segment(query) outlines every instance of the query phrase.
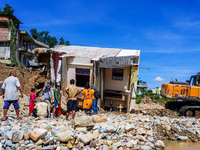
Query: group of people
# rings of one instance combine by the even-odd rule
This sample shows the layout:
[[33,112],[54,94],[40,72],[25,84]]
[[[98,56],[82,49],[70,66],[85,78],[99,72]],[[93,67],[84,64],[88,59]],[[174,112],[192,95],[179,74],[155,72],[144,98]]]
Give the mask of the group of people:
[[[6,78],[2,86],[2,96],[4,100],[4,114],[2,120],[2,121],[6,120],[6,115],[9,108],[12,103],[13,105],[17,115],[17,119],[20,119],[19,114],[19,105],[18,101],[19,99],[18,92],[19,89],[22,98],[24,96],[23,95],[18,78],[16,77],[16,73],[15,71],[11,71],[8,78]],[[33,116],[35,117],[37,116],[50,117],[51,109],[51,103],[52,95],[51,90],[52,86],[48,84],[47,86],[46,84],[46,89],[41,93],[40,98],[41,102],[36,103],[35,89],[31,88],[30,100],[29,105],[29,116]],[[100,98],[100,92],[95,89],[93,85],[90,89],[90,87],[89,83],[86,83],[82,92],[83,108],[84,109],[86,114],[88,115],[92,115],[92,110],[94,112],[93,113],[97,113],[98,108],[97,105],[98,98]],[[67,121],[70,113],[72,114],[72,119],[74,119],[76,111],[77,111],[77,95],[81,93],[81,90],[75,85],[75,81],[76,80],[72,79],[70,80],[70,84],[65,90],[68,96],[67,101],[67,106],[66,119]],[[61,94],[60,87],[61,86],[57,85],[54,91],[54,105],[52,113],[53,113],[53,117],[57,117],[62,114],[61,113]],[[45,114],[47,115],[44,115],[44,111],[46,111]]]
[[[34,88],[31,88],[30,100],[29,105],[29,116],[36,117],[39,115],[42,116],[46,117],[50,117],[51,109],[51,85],[47,84],[45,90],[43,91],[42,92],[40,97],[41,103],[39,103],[36,105],[35,106],[36,101],[35,90]],[[54,105],[52,113],[53,113],[53,117],[58,117],[56,116],[61,115],[61,96],[60,87],[61,86],[57,85],[54,91]],[[42,109],[40,112],[39,107],[40,109],[39,105],[42,105]],[[46,103],[43,103],[44,102]]]

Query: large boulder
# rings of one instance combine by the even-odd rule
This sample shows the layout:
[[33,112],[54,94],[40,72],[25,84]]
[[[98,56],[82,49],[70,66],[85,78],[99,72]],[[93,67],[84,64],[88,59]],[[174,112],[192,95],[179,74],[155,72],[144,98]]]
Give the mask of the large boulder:
[[103,116],[94,116],[94,119],[96,123],[106,122],[107,120],[107,116],[105,115]]
[[57,136],[58,140],[62,142],[69,142],[67,141],[71,140],[71,138],[72,138],[70,133],[68,133],[70,132],[66,130],[66,131],[58,133]]
[[78,117],[74,119],[75,123],[75,126],[78,127],[89,127],[94,126],[95,122],[94,123],[94,118],[90,116],[81,116],[83,117]]
[[45,135],[46,136],[48,131],[45,129],[35,129],[31,132],[30,137],[31,139],[36,142],[40,139],[44,139]]
[[87,134],[81,134],[78,136],[81,142],[85,144],[85,145],[89,143],[93,138],[93,133],[92,135],[89,131]]
[[108,133],[112,133],[116,132],[118,128],[116,126],[110,125],[106,127],[104,132]]
[[164,149],[165,148],[165,144],[164,143],[162,140],[158,140],[157,142],[156,140],[155,147],[156,147]]

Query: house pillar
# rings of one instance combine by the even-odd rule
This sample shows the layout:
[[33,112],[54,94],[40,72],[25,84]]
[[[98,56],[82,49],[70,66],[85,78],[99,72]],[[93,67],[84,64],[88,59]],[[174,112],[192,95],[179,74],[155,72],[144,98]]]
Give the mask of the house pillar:
[[131,71],[131,76],[129,90],[131,92],[129,98],[129,102],[128,100],[129,104],[129,108],[127,108],[127,112],[129,113],[130,111],[135,109],[136,98],[137,84],[138,70],[138,66],[132,66]]
[[100,84],[101,98],[99,102],[98,100],[98,104],[100,108],[102,108],[104,103],[104,85],[105,73],[105,69],[104,68],[100,68]]

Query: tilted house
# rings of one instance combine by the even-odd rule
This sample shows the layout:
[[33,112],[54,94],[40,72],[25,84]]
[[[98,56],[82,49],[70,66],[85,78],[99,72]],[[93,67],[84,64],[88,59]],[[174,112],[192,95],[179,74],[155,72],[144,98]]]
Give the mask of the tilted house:
[[[94,84],[97,90],[101,91],[101,99],[98,103],[99,107],[106,109],[118,109],[127,112],[131,111],[134,107],[136,97],[137,83],[138,70],[140,54],[140,50],[128,50],[109,48],[90,47],[80,46],[58,46],[52,49],[35,49],[35,54],[37,61],[43,63],[47,63],[47,69],[51,78],[52,84],[60,84],[64,93],[65,88],[69,85],[70,79],[76,79],[76,85],[82,89],[88,81],[90,85]],[[79,106],[82,106],[82,101],[79,101]]]

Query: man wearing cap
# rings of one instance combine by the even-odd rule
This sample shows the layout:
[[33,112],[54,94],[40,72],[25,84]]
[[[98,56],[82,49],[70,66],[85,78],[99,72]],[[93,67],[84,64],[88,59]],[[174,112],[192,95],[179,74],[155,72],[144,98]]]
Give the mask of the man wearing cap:
[[4,80],[2,87],[2,96],[4,100],[4,105],[3,110],[4,108],[4,114],[2,120],[3,121],[7,120],[6,119],[7,110],[8,110],[11,103],[14,105],[14,109],[15,109],[17,115],[17,119],[20,119],[19,114],[19,107],[20,109],[18,102],[19,98],[18,94],[18,90],[20,91],[21,95],[22,98],[23,96],[23,95],[18,78],[16,77],[16,73],[15,71],[11,71],[9,75],[10,75],[9,77]]
[[67,90],[65,90],[68,95],[67,107],[66,120],[68,120],[69,113],[72,111],[72,119],[74,119],[76,110],[77,110],[77,100],[76,96],[82,91],[77,87],[75,85],[75,80],[73,79],[70,80],[70,85],[65,89]]
[[52,87],[49,83],[48,85],[47,83],[46,88],[41,94],[42,95],[40,96],[45,98],[45,101],[48,105],[48,110],[47,108],[48,112],[48,116],[49,116],[51,111],[50,112],[51,106],[51,92],[50,88]]

